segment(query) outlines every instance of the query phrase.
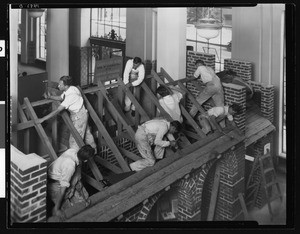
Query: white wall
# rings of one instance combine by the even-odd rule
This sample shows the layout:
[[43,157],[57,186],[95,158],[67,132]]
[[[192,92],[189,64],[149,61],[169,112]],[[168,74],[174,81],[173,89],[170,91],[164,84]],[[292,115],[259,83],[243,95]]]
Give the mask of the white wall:
[[[246,60],[252,62],[254,66],[252,80],[267,84],[271,84],[275,86],[275,97],[274,122],[277,130],[275,136],[275,146],[279,145],[278,141],[280,132],[279,132],[282,113],[281,99],[282,95],[283,75],[283,44],[284,38],[283,29],[283,23],[285,8],[285,4],[259,4],[255,7],[251,7],[233,8],[232,43],[232,58],[237,59]],[[276,149],[278,155],[278,149]]]
[[[18,40],[18,14],[17,10],[10,10],[9,19],[9,33],[10,37],[9,46],[10,44],[9,49],[10,65],[9,69],[10,77],[10,95],[12,96],[11,111],[11,120],[12,124],[13,124],[17,123],[18,119],[17,110],[17,105],[18,99],[17,101],[18,85],[18,56],[17,58],[18,53],[17,48],[18,48],[17,44]],[[12,142],[11,143],[16,146],[17,146],[17,136],[15,132],[11,137]]]
[[186,27],[187,15],[186,8],[158,8],[157,11],[157,70],[160,71],[160,68],[163,67],[173,79],[178,80],[176,79],[184,78],[186,73]]
[[155,60],[152,50],[153,42],[153,30],[152,9],[150,8],[127,8],[126,13],[126,56],[131,57],[136,57],[134,56],[140,57],[143,61],[148,60]]
[[49,8],[47,15],[47,50],[46,69],[48,73],[48,80],[58,82],[60,77],[64,75],[69,75],[69,9],[53,9]]

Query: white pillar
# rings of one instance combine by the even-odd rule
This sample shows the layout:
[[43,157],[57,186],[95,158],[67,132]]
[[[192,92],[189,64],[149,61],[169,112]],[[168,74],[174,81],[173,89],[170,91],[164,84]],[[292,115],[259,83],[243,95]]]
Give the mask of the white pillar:
[[134,56],[140,57],[143,61],[148,60],[155,60],[152,50],[153,46],[153,12],[152,8],[127,8],[126,17],[126,56],[131,57],[136,57]]
[[173,79],[177,80],[185,77],[186,73],[186,32],[187,12],[186,8],[158,8],[157,19],[157,71],[159,72],[161,67],[163,67]]
[[64,75],[69,75],[69,9],[51,9],[51,8],[47,10],[47,50],[46,69],[48,73],[48,80],[58,82],[60,77]]
[[[12,124],[16,124],[18,119],[17,118],[18,114],[17,116],[18,90],[18,50],[17,52],[18,44],[17,46],[18,38],[18,11],[15,9],[10,9],[9,20],[9,31],[10,39],[9,46],[10,68],[9,66],[10,78],[10,94],[12,103],[11,104],[11,120]],[[13,133],[11,137],[11,143],[15,146],[17,146],[17,134]]]

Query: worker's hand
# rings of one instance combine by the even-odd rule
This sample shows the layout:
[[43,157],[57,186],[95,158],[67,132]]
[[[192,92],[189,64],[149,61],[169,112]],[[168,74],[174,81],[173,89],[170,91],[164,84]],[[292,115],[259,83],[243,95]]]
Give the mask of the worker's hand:
[[51,96],[49,91],[48,91],[43,94],[43,95],[45,99],[49,99],[50,97]]
[[40,118],[36,120],[36,123],[39,124],[43,123],[45,121],[44,118]]
[[175,140],[171,140],[173,141],[170,141],[170,146],[176,148],[177,147],[178,148],[177,142]]
[[87,207],[91,205],[91,200],[90,199],[86,199],[85,202],[85,206]]
[[132,83],[130,82],[125,85],[127,88],[128,88],[132,86]]
[[52,211],[52,215],[55,216],[59,217],[60,220],[63,221],[66,219],[65,213],[61,210],[60,209],[56,209],[56,207],[54,207]]

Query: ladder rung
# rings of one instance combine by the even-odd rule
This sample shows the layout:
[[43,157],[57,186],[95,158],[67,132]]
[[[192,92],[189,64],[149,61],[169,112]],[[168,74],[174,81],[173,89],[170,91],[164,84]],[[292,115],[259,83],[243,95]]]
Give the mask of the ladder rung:
[[265,158],[270,158],[272,156],[270,154],[266,154],[261,156],[258,158],[261,160],[267,159]]
[[278,181],[276,180],[272,181],[271,182],[266,184],[265,187],[267,188],[272,186],[278,183]]
[[281,199],[283,196],[280,194],[274,194],[270,199],[269,201],[271,202],[279,198]]
[[274,171],[274,169],[275,168],[271,167],[269,168],[268,168],[264,170],[264,174],[265,174],[271,171]]

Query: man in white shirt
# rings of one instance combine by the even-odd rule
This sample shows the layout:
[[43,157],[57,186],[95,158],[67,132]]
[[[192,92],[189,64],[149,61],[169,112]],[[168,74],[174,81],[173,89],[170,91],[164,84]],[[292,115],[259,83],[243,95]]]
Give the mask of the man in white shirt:
[[[194,74],[194,77],[198,78],[200,76],[203,83],[206,85],[203,91],[198,95],[196,99],[199,104],[201,105],[205,102],[210,98],[212,98],[215,104],[215,106],[224,106],[224,94],[222,85],[219,78],[211,67],[205,66],[205,63],[201,60],[196,60],[195,65],[196,63],[197,69]],[[196,106],[194,104],[189,112],[192,117],[193,117],[197,114],[198,110]]]
[[[126,87],[130,88],[131,87],[135,87],[139,85],[143,82],[145,75],[145,68],[140,57],[134,57],[134,59],[130,59],[127,61],[123,75],[123,81],[126,86]],[[124,111],[128,112],[128,111],[132,110],[132,115],[134,116],[135,111],[135,107],[132,103],[130,99],[125,94],[125,104]],[[135,93],[135,88],[133,88],[131,92]]]
[[[78,150],[73,148],[67,150],[60,156],[56,160],[52,162],[48,168],[48,183],[47,187],[48,191],[48,195],[53,202],[54,206],[52,210],[52,215],[57,216],[63,221],[65,217],[63,211],[70,206],[68,200],[73,194],[75,189],[81,182],[81,164],[86,161],[90,158],[94,156],[95,150],[89,145],[85,145]],[[88,194],[84,187],[81,187],[82,194],[78,194],[77,202],[85,201],[86,206],[90,204],[90,202],[88,199]]]
[[[202,114],[199,115],[199,121],[203,131],[206,134],[210,132],[211,130],[211,126],[208,120],[208,119],[210,116],[214,116],[216,118],[220,116],[226,116],[229,121],[233,121],[233,115],[238,114],[241,110],[241,106],[235,103],[232,104],[228,106],[210,108],[206,113]],[[220,124],[223,129],[225,126],[225,121],[221,121]]]
[[[181,130],[181,126],[180,122],[176,121],[169,122],[164,119],[154,119],[150,120],[139,126],[135,134],[135,141],[137,148],[143,159],[138,160],[130,164],[130,168],[134,171],[139,171],[147,167],[154,166],[156,159],[162,159],[165,151],[165,147],[176,147],[176,142],[174,138],[173,134]],[[153,153],[151,146],[155,145],[154,151]],[[166,134],[168,141],[163,139]]]
[[183,96],[182,92],[179,91],[179,88],[173,87],[169,87],[169,89],[166,87],[161,85],[157,88],[156,92],[159,99],[159,102],[163,109],[170,115],[173,120],[178,120],[181,124],[183,121],[179,104]]
[[[85,142],[85,143],[91,145],[96,151],[96,146],[93,135],[91,133],[90,128],[88,124],[88,112],[84,105],[84,101],[78,88],[72,85],[72,78],[69,76],[61,76],[58,87],[63,92],[61,96],[55,96],[48,94],[50,93],[45,94],[45,98],[58,101],[62,101],[61,102],[57,109],[40,119],[39,122],[41,123],[48,119],[49,119],[56,115],[63,110],[66,109],[70,112],[70,117],[72,121],[74,126],[79,133],[82,138]],[[70,134],[69,143],[69,148],[80,149],[74,138],[72,134]]]

